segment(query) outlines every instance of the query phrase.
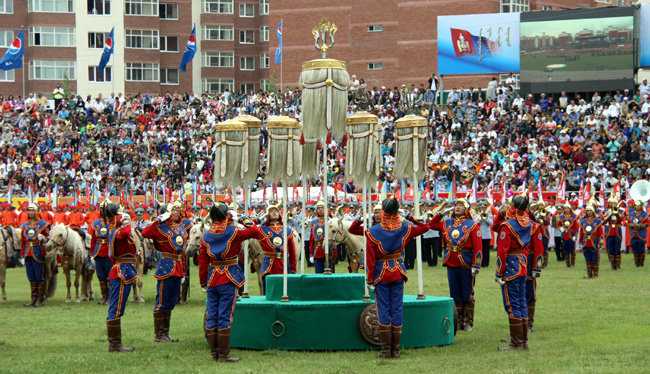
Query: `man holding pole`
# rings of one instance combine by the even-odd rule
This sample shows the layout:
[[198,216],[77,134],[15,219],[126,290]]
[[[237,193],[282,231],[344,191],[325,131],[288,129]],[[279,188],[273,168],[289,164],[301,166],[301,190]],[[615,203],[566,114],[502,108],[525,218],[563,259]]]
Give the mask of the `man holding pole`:
[[[264,239],[258,239],[264,253],[264,257],[260,271],[262,280],[262,294],[264,295],[266,290],[265,279],[268,274],[283,274],[284,265],[283,250],[284,246],[283,241],[283,224],[280,209],[281,202],[271,206],[271,203],[267,209],[266,223],[259,227],[264,235]],[[289,262],[289,267],[288,274],[296,274],[296,250],[294,242],[294,228],[288,227],[287,239]]]
[[[325,269],[325,254],[324,247],[325,225],[324,218],[325,214],[324,212],[325,204],[323,201],[319,201],[316,205],[316,213],[317,217],[310,223],[310,260],[314,265],[316,274],[324,273]],[[333,252],[329,254],[329,266],[333,274],[335,272],[333,258],[336,258],[336,248]]]

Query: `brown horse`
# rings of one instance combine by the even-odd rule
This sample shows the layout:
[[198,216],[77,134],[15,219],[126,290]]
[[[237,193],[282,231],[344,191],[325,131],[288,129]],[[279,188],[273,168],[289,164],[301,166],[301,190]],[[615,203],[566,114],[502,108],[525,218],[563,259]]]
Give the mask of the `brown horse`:
[[79,278],[82,277],[82,296],[84,301],[90,300],[94,300],[94,294],[92,288],[92,278],[94,271],[85,265],[87,254],[86,246],[79,233],[64,224],[54,224],[51,229],[48,242],[45,245],[46,250],[49,254],[55,248],[61,251],[63,269],[66,276],[67,296],[65,303],[71,302],[71,277],[70,272],[73,268],[75,272],[75,277],[74,284],[76,293],[75,302],[80,304],[79,285]]

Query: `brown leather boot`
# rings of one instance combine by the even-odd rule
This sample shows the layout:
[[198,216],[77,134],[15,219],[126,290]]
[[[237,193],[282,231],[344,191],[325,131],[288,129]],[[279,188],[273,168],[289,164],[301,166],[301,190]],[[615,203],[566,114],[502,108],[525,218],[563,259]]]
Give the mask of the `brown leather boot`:
[[465,331],[471,331],[473,330],[473,326],[474,310],[475,302],[472,302],[464,304],[465,318]]
[[381,345],[381,352],[376,355],[377,358],[392,358],[391,349],[391,342],[392,338],[391,331],[391,326],[381,326],[380,324],[379,330]]
[[592,268],[593,276],[594,278],[598,278],[599,268],[599,262],[596,262],[592,263]]
[[458,330],[461,331],[465,329],[465,320],[464,307],[462,303],[455,303],[455,306],[457,314],[458,319],[457,324]]
[[565,257],[566,267],[569,268],[571,267],[571,263],[570,254],[566,254]]
[[108,352],[130,352],[134,350],[134,347],[126,347],[122,345],[121,336],[121,321],[119,318],[117,319],[107,321],[107,330],[109,346]]
[[37,300],[37,283],[35,282],[30,282],[31,297],[31,301],[22,305],[25,307],[33,307]]
[[645,255],[646,254],[642,252],[642,253],[639,254],[639,266],[642,267],[644,266]]
[[576,255],[575,253],[571,253],[570,258],[571,256],[571,267],[575,267],[575,261]]
[[587,274],[586,278],[592,278],[592,269],[591,262],[586,262],[586,268]]
[[181,295],[180,297],[179,304],[183,305],[187,304],[187,298],[189,286],[189,282],[190,281],[186,280],[182,283],[181,288]]
[[40,282],[38,283],[37,284],[37,299],[35,305],[34,303],[34,307],[39,307],[43,306],[44,297],[45,291],[45,282]]
[[522,319],[514,318],[509,318],[510,337],[510,344],[506,347],[501,348],[500,346],[497,351],[505,351],[515,349],[523,349],[523,328]]
[[614,256],[616,257],[616,269],[619,270],[621,269],[621,261],[622,257],[623,256],[619,255]]
[[211,329],[208,329],[204,327],[206,336],[208,343],[210,346],[211,355],[213,359],[214,360],[218,362],[219,358],[218,339],[217,338],[218,335],[217,328],[215,327]]
[[100,289],[102,297],[102,300],[97,302],[98,305],[107,305],[109,298],[110,293],[108,283],[106,282],[101,281],[99,282],[100,286]]
[[157,342],[168,342],[168,341],[165,335],[164,325],[165,321],[165,311],[154,311],[153,313],[154,327],[155,337],[154,341]]
[[218,337],[219,357],[219,361],[224,362],[236,362],[240,361],[240,358],[230,356],[230,327],[224,329],[218,330]]
[[177,342],[180,340],[172,338],[169,335],[170,324],[171,316],[171,312],[173,311],[165,311],[164,314],[164,323],[163,325],[165,337],[169,342]]
[[608,255],[609,260],[612,268],[612,270],[616,270],[615,256],[613,255]]
[[535,302],[533,302],[527,304],[528,311],[528,315],[526,328],[527,332],[532,332],[534,331],[533,327],[535,311]]
[[399,358],[400,345],[401,341],[402,327],[392,326],[391,329],[391,357],[394,358]]
[[527,342],[528,338],[528,333],[533,331],[530,328],[532,325],[528,319],[529,318],[523,318],[522,321],[521,333],[522,341],[522,349],[527,350],[528,350],[528,346]]

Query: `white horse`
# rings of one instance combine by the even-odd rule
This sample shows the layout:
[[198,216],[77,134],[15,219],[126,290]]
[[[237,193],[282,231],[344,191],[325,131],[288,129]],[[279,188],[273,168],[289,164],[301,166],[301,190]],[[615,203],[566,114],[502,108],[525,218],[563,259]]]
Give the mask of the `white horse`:
[[12,230],[0,227],[0,282],[1,294],[0,303],[6,302],[6,293],[5,289],[6,271],[8,264],[7,259],[11,256],[20,255],[20,229],[14,229]]
[[75,277],[74,284],[76,293],[75,302],[80,304],[79,287],[79,278],[82,277],[82,296],[84,301],[90,300],[94,300],[94,294],[92,290],[92,277],[94,270],[87,269],[84,265],[87,255],[86,246],[79,233],[64,224],[54,224],[50,231],[49,239],[45,245],[46,251],[50,252],[55,248],[61,250],[62,260],[62,265],[66,278],[67,294],[66,303],[71,302],[71,274],[70,276],[71,267],[75,272]]
[[328,220],[329,236],[330,240],[336,245],[345,244],[346,246],[348,262],[349,266],[348,267],[349,272],[357,273],[360,266],[364,258],[364,237],[359,235],[354,235],[348,232],[352,222],[344,220],[340,218],[332,218]]

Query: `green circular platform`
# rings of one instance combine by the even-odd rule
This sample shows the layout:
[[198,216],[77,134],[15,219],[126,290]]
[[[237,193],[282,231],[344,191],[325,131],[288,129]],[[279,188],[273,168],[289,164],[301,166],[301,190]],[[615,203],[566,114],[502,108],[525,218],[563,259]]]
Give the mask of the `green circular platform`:
[[[364,339],[359,328],[360,315],[371,302],[364,302],[364,274],[336,274],[330,275],[312,274],[288,275],[288,290],[289,302],[281,302],[282,292],[282,275],[267,275],[267,295],[240,299],[236,303],[234,317],[231,330],[231,346],[236,348],[298,350],[364,350],[377,348]],[[404,295],[402,348],[448,345],[454,342],[453,316],[454,308],[453,299],[446,297],[427,297],[423,300],[417,300],[415,295]]]

